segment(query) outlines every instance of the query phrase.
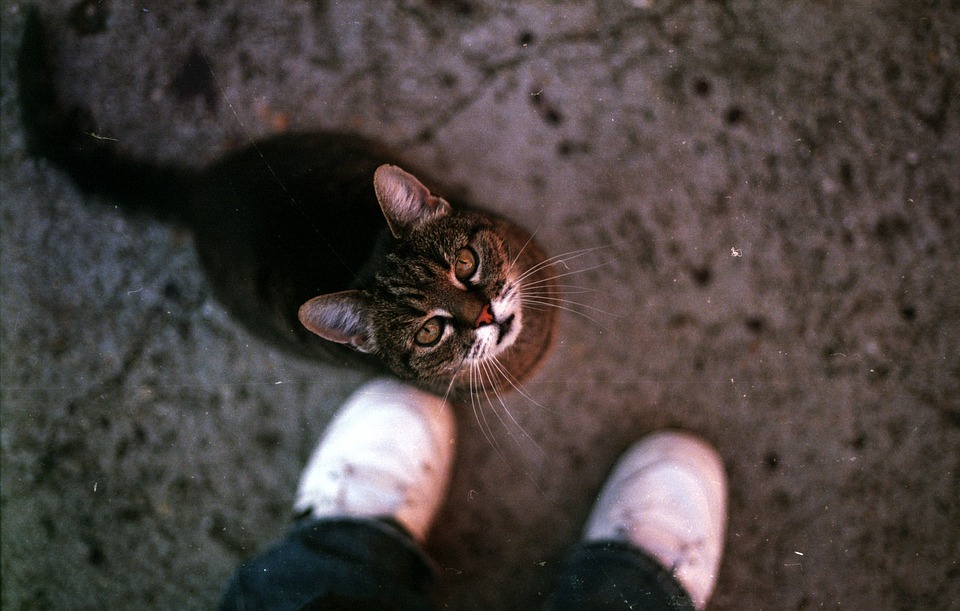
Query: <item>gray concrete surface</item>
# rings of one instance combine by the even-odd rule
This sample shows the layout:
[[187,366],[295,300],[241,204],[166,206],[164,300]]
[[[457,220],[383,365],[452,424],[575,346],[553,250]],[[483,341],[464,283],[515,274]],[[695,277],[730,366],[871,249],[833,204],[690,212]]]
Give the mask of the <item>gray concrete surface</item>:
[[[605,247],[571,263],[571,283],[590,289],[561,321],[558,344],[539,374],[507,401],[514,421],[498,405],[458,409],[461,444],[452,490],[428,546],[441,571],[436,600],[449,609],[534,609],[544,599],[617,454],[643,434],[668,424],[692,429],[712,441],[727,460],[731,484],[728,544],[712,609],[960,609],[960,84],[960,19],[956,2],[677,1],[496,3],[476,0],[77,3],[52,0],[40,6],[58,41],[61,91],[91,108],[103,132],[138,154],[199,164],[238,144],[281,129],[348,128],[386,141],[471,193],[474,199],[532,228],[551,253]],[[25,155],[13,74],[25,4],[2,0],[2,163],[0,280],[2,288],[2,603],[4,609],[211,608],[233,567],[284,533],[298,471],[338,404],[365,379],[363,375],[280,354],[239,328],[210,296],[187,235],[147,219],[134,219],[78,192],[62,174]],[[214,78],[197,90],[175,85],[192,54],[207,59]]]

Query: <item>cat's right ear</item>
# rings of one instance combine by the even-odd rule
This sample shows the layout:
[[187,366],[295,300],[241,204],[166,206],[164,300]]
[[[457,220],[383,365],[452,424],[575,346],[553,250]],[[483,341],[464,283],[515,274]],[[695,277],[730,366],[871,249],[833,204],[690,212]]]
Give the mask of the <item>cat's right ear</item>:
[[369,312],[370,308],[370,298],[363,291],[351,290],[341,292],[317,296],[304,303],[299,309],[298,315],[301,322],[308,330],[327,340],[351,346],[361,352],[373,352],[376,348]]
[[376,195],[393,237],[402,238],[415,228],[426,222],[442,217],[450,212],[450,204],[440,197],[434,195],[415,177],[395,165],[382,165],[375,171],[374,184]]

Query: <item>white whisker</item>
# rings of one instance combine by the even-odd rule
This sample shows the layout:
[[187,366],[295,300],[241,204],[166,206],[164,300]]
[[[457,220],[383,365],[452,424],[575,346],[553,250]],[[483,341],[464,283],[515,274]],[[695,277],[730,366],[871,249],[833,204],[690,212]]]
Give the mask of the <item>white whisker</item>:
[[594,270],[607,265],[607,262],[603,262],[589,267],[577,270],[574,270],[551,276],[540,280],[529,282],[523,281],[523,286],[528,287],[549,283],[561,278]]
[[495,438],[487,420],[486,415],[481,402],[481,394],[472,391],[476,387],[475,382],[475,374],[479,377],[479,372],[478,368],[474,363],[469,368],[470,378],[471,394],[470,392],[471,407],[480,429],[486,440],[504,462],[508,462],[498,442]]
[[[482,361],[478,364],[486,370],[493,393],[507,415],[524,436],[531,440],[543,458],[547,455],[544,451],[523,428],[515,418],[503,399],[502,390],[495,374],[491,367],[493,363],[497,362],[495,357],[488,361]],[[487,403],[497,416],[504,428],[516,443],[520,444],[521,452],[523,447],[519,440],[511,433],[509,428],[494,404],[494,399],[487,395]],[[492,444],[497,450],[498,456],[513,473],[520,473],[516,465],[508,460],[499,445],[493,440]],[[540,483],[534,479],[528,470],[521,471],[536,488],[542,491]],[[492,436],[492,429],[488,432]]]
[[526,308],[532,305],[540,305],[548,308],[550,307],[571,312],[593,322],[606,331],[610,331],[610,329],[594,318],[573,308],[553,303],[541,301],[537,299],[527,299],[525,298],[520,300]]
[[457,377],[462,371],[464,365],[465,365],[468,352],[465,352],[451,375],[450,382],[448,385],[443,397],[444,402],[448,402],[447,401],[451,393]]
[[530,236],[524,244],[519,250],[513,260],[509,265],[509,269],[513,269],[515,266],[521,255],[527,247],[533,240],[536,234],[539,230],[539,226],[536,230],[534,230]]
[[583,308],[616,318],[620,318],[621,316],[604,310],[588,304],[550,295],[538,294],[525,294],[521,301],[522,303],[528,298],[531,300],[535,300],[542,305],[564,304]]
[[518,277],[518,281],[522,281],[525,278],[547,266],[554,265],[563,264],[576,259],[589,253],[600,249],[609,248],[607,246],[596,247],[588,248],[561,254],[550,257],[532,266]]
[[[534,297],[532,298],[546,297],[563,301],[567,299],[570,296],[581,295],[590,293],[594,293],[594,291],[552,291],[542,288],[532,291],[525,291],[523,294],[524,297]],[[609,294],[596,292],[610,297]]]
[[[484,363],[488,376],[495,391],[495,395],[503,410],[517,429],[528,439],[529,439],[541,454],[545,454],[541,446],[527,432],[519,422],[505,402],[502,396],[503,392],[499,382],[495,378],[495,373],[500,373],[503,378],[509,381],[515,388],[520,389],[509,379],[509,375],[505,370],[496,357],[492,357],[490,360]],[[526,393],[521,392],[522,395],[532,402],[535,403]],[[492,409],[497,413],[497,411],[492,401],[488,399]],[[506,422],[500,418],[501,423],[507,428]]]
[[[549,287],[552,291],[547,290],[547,287],[536,287],[539,282],[526,285],[524,287],[529,287],[544,288],[544,294],[554,293],[555,294],[585,294],[589,293],[604,294],[610,294],[600,290],[577,285],[559,284]],[[531,291],[525,291],[529,293]]]
[[[492,410],[497,417],[503,427],[508,430],[507,424],[503,419],[498,410],[496,410],[490,395],[494,394],[503,406],[503,401],[500,392],[499,386],[495,379],[487,361],[482,361],[479,363],[481,376],[485,373],[490,386],[491,392],[486,394],[486,399]],[[504,404],[505,410],[509,415],[509,411]]]
[[534,400],[518,380],[502,365],[496,357],[492,361],[493,366],[499,371],[504,379],[507,380],[514,389],[529,402],[546,411],[556,413],[556,410],[547,407]]

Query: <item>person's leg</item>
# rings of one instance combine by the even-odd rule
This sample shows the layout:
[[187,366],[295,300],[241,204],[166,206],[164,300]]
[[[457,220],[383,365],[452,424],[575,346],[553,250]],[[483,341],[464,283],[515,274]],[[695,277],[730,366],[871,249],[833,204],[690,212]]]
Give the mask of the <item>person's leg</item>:
[[230,581],[220,609],[429,609],[428,592],[433,580],[433,568],[420,548],[445,493],[453,458],[455,431],[451,410],[441,399],[393,381],[379,380],[361,387],[336,414],[302,474],[294,506],[302,518],[284,540],[239,568]]
[[568,559],[556,591],[546,607],[555,611],[581,609],[602,610],[623,609],[646,610],[703,610],[713,591],[722,554],[726,517],[726,479],[721,459],[704,441],[685,433],[666,431],[646,437],[625,453],[607,481],[589,518],[583,540]]
[[365,519],[309,519],[297,524],[283,540],[259,556],[241,566],[234,575],[221,602],[221,610],[255,609],[292,610],[313,608],[386,609],[429,609],[428,594],[433,577],[431,566],[412,540],[402,529],[381,521]]

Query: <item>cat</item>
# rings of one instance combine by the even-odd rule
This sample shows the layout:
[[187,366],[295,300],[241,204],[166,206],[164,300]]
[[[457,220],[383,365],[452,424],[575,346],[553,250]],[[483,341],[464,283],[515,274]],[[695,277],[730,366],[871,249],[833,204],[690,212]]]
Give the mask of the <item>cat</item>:
[[346,132],[284,133],[245,145],[200,170],[126,156],[116,141],[100,137],[88,110],[64,107],[56,93],[46,33],[36,8],[29,12],[18,59],[19,94],[28,150],[64,171],[84,193],[111,200],[130,210],[189,228],[215,296],[238,321],[262,338],[297,354],[380,369],[434,392],[456,395],[505,391],[520,384],[544,357],[552,341],[558,298],[551,268],[558,260],[548,258],[529,232],[506,220],[462,202],[445,199],[434,182],[400,168],[407,166],[378,143]]

